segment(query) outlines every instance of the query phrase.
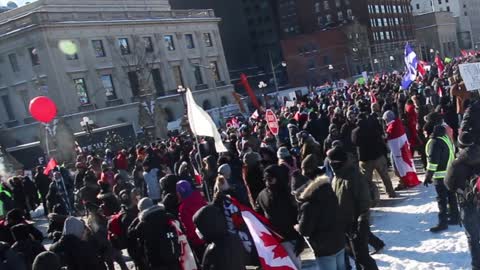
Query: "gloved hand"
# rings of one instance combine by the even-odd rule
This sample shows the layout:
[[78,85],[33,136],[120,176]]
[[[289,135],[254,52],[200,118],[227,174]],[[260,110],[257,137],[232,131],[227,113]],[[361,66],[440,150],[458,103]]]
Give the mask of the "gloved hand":
[[425,179],[423,183],[425,187],[428,187],[428,185],[433,183],[432,179],[433,177],[433,172],[429,171],[427,171],[425,177]]

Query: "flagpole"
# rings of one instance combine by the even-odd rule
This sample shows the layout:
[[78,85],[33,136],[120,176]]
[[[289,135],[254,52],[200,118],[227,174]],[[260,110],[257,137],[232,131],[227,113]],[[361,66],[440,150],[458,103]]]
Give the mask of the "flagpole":
[[[200,159],[200,161],[198,165],[199,169],[199,173],[201,174],[203,170],[203,159],[201,153],[199,144],[198,140],[198,136],[194,135],[198,154]],[[212,201],[210,197],[209,189],[208,184],[206,181],[202,180],[202,183],[205,187],[206,185],[205,192],[206,196],[208,201],[210,202]]]
[[50,157],[50,150],[49,145],[48,134],[49,136],[48,131],[48,127],[46,124],[45,129],[46,138],[45,136],[46,145],[46,149],[48,158]]

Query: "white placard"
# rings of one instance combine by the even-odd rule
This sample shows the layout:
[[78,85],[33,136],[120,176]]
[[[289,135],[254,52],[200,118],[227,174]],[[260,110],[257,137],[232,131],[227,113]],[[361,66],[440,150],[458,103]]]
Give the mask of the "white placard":
[[290,108],[290,107],[294,107],[295,105],[295,101],[286,101],[285,103],[285,107]]
[[463,64],[459,65],[459,69],[467,90],[470,91],[480,90],[480,63],[470,63],[468,64]]

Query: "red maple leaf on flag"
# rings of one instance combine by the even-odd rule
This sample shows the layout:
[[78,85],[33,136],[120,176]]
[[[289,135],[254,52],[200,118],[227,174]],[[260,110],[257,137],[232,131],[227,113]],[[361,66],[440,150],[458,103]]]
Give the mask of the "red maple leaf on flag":
[[272,251],[274,255],[274,259],[280,258],[284,258],[288,256],[288,254],[285,249],[281,245],[277,239],[270,234],[263,232],[262,233],[260,237],[266,247],[268,247],[275,246]]

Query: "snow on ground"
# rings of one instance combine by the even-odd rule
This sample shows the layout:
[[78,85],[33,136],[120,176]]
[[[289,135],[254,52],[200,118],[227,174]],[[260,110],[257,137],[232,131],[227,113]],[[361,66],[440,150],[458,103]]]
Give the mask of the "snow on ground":
[[423,270],[470,269],[470,258],[465,234],[461,226],[450,226],[448,230],[438,234],[429,233],[429,228],[437,224],[438,209],[435,198],[436,194],[433,186],[426,187],[419,185],[418,187],[399,193],[407,199],[397,200],[382,207],[372,209],[372,232],[383,240],[387,244],[383,252],[374,256],[380,269],[401,270]]

